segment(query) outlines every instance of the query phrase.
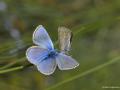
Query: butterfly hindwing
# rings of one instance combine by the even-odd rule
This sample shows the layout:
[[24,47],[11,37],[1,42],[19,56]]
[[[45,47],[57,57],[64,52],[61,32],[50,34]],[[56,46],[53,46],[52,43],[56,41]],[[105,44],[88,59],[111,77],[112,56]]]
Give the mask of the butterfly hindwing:
[[45,75],[49,75],[53,73],[55,71],[56,67],[57,63],[56,65],[56,60],[53,58],[49,58],[51,57],[48,58],[44,60],[40,63],[37,65],[37,69],[42,73]]
[[62,53],[59,53],[57,57],[56,55],[56,61],[58,66],[60,70],[67,70],[77,68],[75,67],[79,66],[79,63],[71,57],[66,55]]
[[50,49],[48,50],[54,49],[54,47],[52,41],[49,36],[47,32],[43,26],[41,25],[39,25],[36,29],[33,34],[33,41],[37,46],[38,44],[41,48]]

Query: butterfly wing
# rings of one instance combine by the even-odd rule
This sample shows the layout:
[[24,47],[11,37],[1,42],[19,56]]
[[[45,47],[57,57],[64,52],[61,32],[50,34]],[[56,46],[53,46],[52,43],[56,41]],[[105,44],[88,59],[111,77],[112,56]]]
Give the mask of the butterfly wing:
[[60,70],[67,70],[77,68],[75,67],[79,66],[79,63],[71,57],[66,55],[62,53],[58,54],[58,56],[56,57],[56,61],[58,66]]
[[44,49],[37,46],[33,46],[29,48],[28,48],[26,52],[26,56],[29,62],[36,65],[40,62],[45,58],[47,57],[49,52],[48,51],[47,49]]
[[61,51],[62,52],[66,53],[67,55],[68,51],[70,51],[71,45],[72,36],[72,32],[67,28],[63,27],[59,27],[58,30],[58,35],[59,43]]
[[42,61],[42,62],[37,65],[37,69],[43,74],[46,75],[50,75],[55,71],[56,67],[56,62],[54,58],[48,58]]
[[38,44],[41,48],[50,49],[48,50],[54,49],[53,43],[52,42],[47,32],[43,26],[41,25],[39,25],[36,29],[33,34],[33,41],[37,46]]

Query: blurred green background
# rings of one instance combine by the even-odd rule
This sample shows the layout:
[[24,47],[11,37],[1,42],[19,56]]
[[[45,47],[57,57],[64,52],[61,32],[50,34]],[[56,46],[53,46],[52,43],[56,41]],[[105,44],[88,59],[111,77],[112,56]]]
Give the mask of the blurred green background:
[[[51,90],[107,90],[114,86],[113,90],[117,87],[120,89],[120,30],[120,0],[0,0],[0,90]],[[57,30],[59,26],[64,26],[72,30],[74,35],[72,45],[71,55],[80,63],[79,67],[73,70],[65,71],[60,71],[58,68],[53,75],[49,76],[45,76],[38,72],[35,66],[31,65],[27,60],[25,54],[27,48],[33,45],[32,38],[32,34],[36,27],[40,24],[44,26],[47,30],[55,44],[58,38],[58,34]],[[58,48],[58,44],[56,44],[55,48]],[[109,87],[107,88],[104,87]]]

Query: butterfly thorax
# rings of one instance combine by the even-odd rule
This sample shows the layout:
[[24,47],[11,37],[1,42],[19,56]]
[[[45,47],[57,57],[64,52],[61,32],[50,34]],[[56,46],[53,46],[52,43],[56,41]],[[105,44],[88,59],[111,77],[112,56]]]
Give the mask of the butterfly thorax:
[[49,57],[53,58],[58,55],[58,54],[57,50],[50,50],[48,56]]
[[41,62],[48,59],[49,58],[55,58],[58,54],[59,53],[55,50],[49,50],[49,53],[48,54]]

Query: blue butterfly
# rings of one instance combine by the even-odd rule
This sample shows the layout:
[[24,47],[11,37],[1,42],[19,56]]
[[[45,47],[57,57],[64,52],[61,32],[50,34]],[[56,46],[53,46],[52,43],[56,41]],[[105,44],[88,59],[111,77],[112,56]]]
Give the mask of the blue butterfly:
[[53,44],[47,32],[43,26],[41,25],[39,25],[36,29],[33,34],[33,43],[37,45],[38,46],[33,46],[27,49],[26,54],[26,56],[29,62],[37,66],[38,72],[39,70],[42,74],[46,75],[50,75],[53,74],[53,73],[55,70],[57,66],[59,66],[57,67],[61,70],[67,70],[72,69],[80,65],[79,64],[77,61],[76,61],[70,56],[66,55],[66,54],[61,52],[57,52],[54,48]]

